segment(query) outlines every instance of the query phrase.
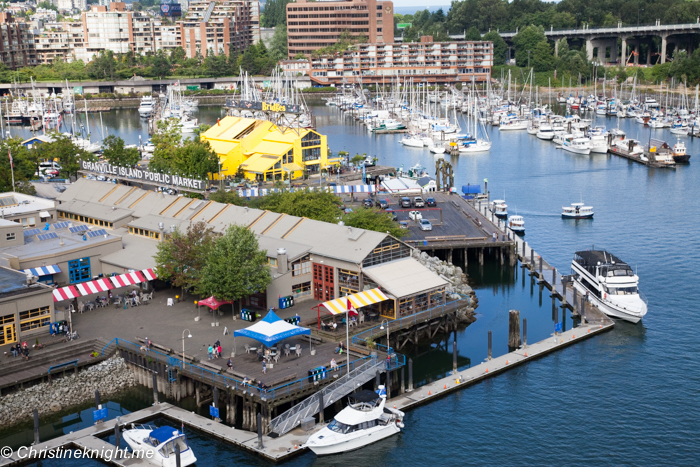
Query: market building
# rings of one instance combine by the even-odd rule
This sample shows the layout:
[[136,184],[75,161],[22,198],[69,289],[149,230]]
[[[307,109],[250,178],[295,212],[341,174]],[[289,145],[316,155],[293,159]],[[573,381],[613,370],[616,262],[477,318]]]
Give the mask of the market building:
[[214,126],[201,135],[202,140],[208,141],[220,159],[222,177],[234,176],[240,169],[247,179],[262,181],[284,179],[301,179],[306,171],[310,174],[317,173],[331,166],[340,164],[341,158],[328,157],[328,149],[326,136],[310,129],[301,128],[297,129],[281,128],[269,121],[230,116],[222,119]]

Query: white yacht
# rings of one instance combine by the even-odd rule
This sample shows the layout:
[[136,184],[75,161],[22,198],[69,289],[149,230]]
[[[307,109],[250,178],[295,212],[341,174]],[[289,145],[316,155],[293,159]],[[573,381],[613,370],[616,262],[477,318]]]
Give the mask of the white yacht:
[[589,155],[591,151],[591,147],[590,140],[584,137],[585,138],[572,138],[564,140],[562,145],[562,149],[568,152],[585,155]]
[[185,434],[174,428],[166,426],[155,428],[149,425],[139,425],[131,424],[131,429],[125,429],[122,433],[122,437],[134,452],[139,452],[143,453],[142,459],[157,466],[170,467],[176,467],[175,446],[178,445],[180,449],[180,464],[176,465],[184,467],[194,464],[197,460],[192,451],[187,444]]
[[511,230],[517,234],[522,235],[525,233],[525,225],[523,217],[519,215],[513,215],[508,220],[508,226]]
[[150,117],[154,107],[154,101],[151,95],[142,97],[138,111],[140,116],[144,118]]
[[564,218],[581,219],[592,218],[594,214],[592,206],[586,206],[581,202],[579,203],[573,203],[568,207],[562,207],[562,217]]
[[554,137],[554,130],[551,124],[541,124],[536,134],[537,139],[548,140],[552,140]]
[[410,136],[400,140],[400,143],[405,146],[412,147],[423,148],[424,146],[424,142],[422,138],[418,136]]
[[461,140],[458,142],[459,152],[462,153],[472,153],[489,151],[492,145],[491,141],[484,140],[467,139],[465,140]]
[[507,205],[504,200],[493,200],[491,204],[491,209],[496,217],[507,217],[508,213],[507,209]]
[[342,453],[358,449],[393,435],[400,432],[403,427],[404,413],[399,410],[385,407],[386,397],[384,386],[379,386],[377,393],[367,390],[360,391],[348,396],[349,405],[336,415],[333,421],[309,438],[303,447],[307,447],[317,455],[326,455]]
[[630,266],[605,250],[576,251],[572,264],[573,286],[592,303],[609,316],[635,323],[639,322],[647,312],[647,304],[639,293],[638,286],[639,279]]
[[526,130],[528,127],[528,121],[519,119],[514,115],[510,114],[505,117],[506,118],[501,120],[499,127],[499,131],[514,130]]

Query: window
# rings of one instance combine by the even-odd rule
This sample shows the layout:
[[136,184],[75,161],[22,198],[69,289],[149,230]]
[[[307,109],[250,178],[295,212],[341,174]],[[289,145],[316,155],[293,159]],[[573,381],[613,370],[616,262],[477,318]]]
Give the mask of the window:
[[311,263],[308,255],[304,257],[299,261],[293,263],[292,268],[292,277],[296,276],[303,275],[311,273]]
[[70,283],[77,283],[85,281],[91,278],[90,262],[90,258],[86,257],[68,262],[69,270],[69,275]]
[[8,241],[15,240],[16,238],[16,234],[13,232],[6,234],[6,240]]
[[311,295],[311,281],[307,282],[301,283],[292,286],[292,294],[296,300],[298,298]]
[[268,264],[271,266],[276,267],[277,265],[277,259],[275,258],[268,258]]
[[49,306],[39,308],[20,312],[20,327],[21,331],[26,331],[50,325],[51,309]]

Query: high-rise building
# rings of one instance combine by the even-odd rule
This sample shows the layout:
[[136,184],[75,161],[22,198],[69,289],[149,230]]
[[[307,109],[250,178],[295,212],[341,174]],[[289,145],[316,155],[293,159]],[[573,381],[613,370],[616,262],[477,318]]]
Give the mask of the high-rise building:
[[210,50],[215,54],[223,53],[229,56],[231,49],[242,52],[260,40],[259,17],[259,4],[257,0],[195,0],[190,2],[188,12],[185,18],[177,22],[180,28],[181,45],[184,49],[188,57],[193,58],[199,53],[205,57]]
[[11,69],[15,69],[27,66],[37,65],[37,60],[34,36],[31,31],[28,23],[15,22],[10,12],[0,12],[0,62]]
[[374,43],[393,42],[394,23],[393,18],[393,1],[366,0],[315,1],[303,0],[296,0],[296,2],[287,4],[286,10],[288,41],[288,54],[290,59],[300,53],[309,55],[314,51],[337,43],[344,31],[348,31],[351,36],[364,38],[365,42]]
[[42,33],[35,37],[37,56],[38,63],[49,64],[56,60],[60,60],[68,62],[81,59],[88,60],[84,43],[82,22],[78,21],[72,21],[68,22],[63,22],[45,23]]

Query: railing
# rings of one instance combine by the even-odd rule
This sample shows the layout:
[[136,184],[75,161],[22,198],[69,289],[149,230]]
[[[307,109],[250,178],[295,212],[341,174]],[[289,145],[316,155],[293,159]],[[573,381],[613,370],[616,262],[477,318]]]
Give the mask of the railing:
[[74,360],[56,365],[50,366],[47,373],[50,377],[52,370],[53,370],[71,366],[77,367],[79,360],[80,359],[76,359]]
[[[619,27],[579,28],[545,29],[545,35],[551,35],[552,33],[561,34],[604,33],[627,31],[652,31],[673,30],[682,29],[686,30],[691,29],[700,29],[700,23],[683,23],[685,24],[665,25],[658,24],[636,25],[624,25]],[[498,32],[502,36],[514,36],[518,31]]]
[[[470,297],[464,295],[460,295],[461,298],[446,302],[443,304],[411,315],[405,316],[392,320],[387,320],[387,327],[390,334],[392,326],[397,330],[401,329],[406,325],[416,325],[419,319],[424,320],[430,320],[434,317],[444,316],[445,312],[445,308],[454,305],[456,310],[456,304],[462,300],[469,299],[469,303],[464,306],[471,306],[471,301]],[[354,335],[352,339],[353,344],[359,344],[361,340],[366,346],[367,338],[373,338],[375,331],[380,338],[388,333],[386,329],[380,329],[382,325],[380,324]],[[405,356],[404,361],[405,364]]]

